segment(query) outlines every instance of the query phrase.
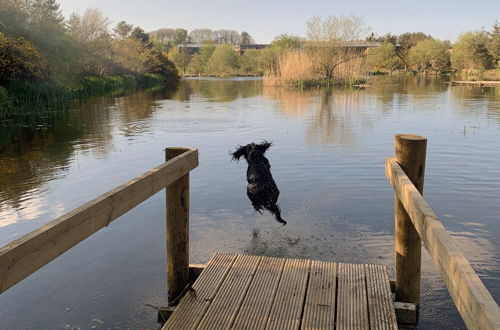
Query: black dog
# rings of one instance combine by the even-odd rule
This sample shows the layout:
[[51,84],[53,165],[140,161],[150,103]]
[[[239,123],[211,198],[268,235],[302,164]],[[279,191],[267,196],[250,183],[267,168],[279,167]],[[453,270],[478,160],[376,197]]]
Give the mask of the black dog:
[[280,192],[273,178],[270,170],[271,166],[268,160],[264,155],[266,151],[272,144],[265,141],[259,144],[253,143],[238,147],[236,151],[232,153],[233,160],[239,160],[243,155],[248,164],[247,175],[248,186],[247,184],[247,194],[252,203],[253,207],[261,214],[261,210],[266,209],[275,215],[277,221],[285,225],[287,222],[281,218],[281,211],[277,203]]

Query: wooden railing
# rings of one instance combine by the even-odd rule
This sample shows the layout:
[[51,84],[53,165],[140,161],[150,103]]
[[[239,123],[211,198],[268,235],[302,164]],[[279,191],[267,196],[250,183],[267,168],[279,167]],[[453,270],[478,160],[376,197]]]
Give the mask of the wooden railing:
[[439,271],[457,308],[465,323],[469,329],[500,329],[500,308],[446,230],[439,219],[426,202],[422,196],[425,167],[425,159],[426,139],[420,136],[408,135],[397,135],[395,141],[395,158],[386,158],[386,176],[394,188],[396,200],[395,221],[396,261],[396,279],[395,288],[397,300],[418,305],[420,296],[420,248],[422,240],[432,259]]
[[189,258],[187,246],[189,205],[189,172],[198,166],[198,150],[186,148],[166,148],[166,155],[167,161],[140,176],[117,187],[89,202],[24,236],[0,248],[0,293],[4,292],[11,287],[65,252],[162,189],[167,187],[167,239],[168,243],[167,256],[168,263],[167,272],[169,296],[178,294],[187,284],[187,275],[179,276],[175,274],[189,274]]

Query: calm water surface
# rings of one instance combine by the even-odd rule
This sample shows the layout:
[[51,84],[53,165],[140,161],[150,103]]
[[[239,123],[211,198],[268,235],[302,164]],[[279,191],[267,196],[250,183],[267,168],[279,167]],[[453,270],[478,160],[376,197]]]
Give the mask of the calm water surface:
[[[398,133],[414,133],[428,137],[425,196],[496,300],[500,300],[500,89],[450,86],[441,78],[411,77],[383,78],[381,86],[358,90],[322,90],[300,91],[262,87],[260,80],[248,79],[225,80],[203,79],[185,80],[174,93],[145,91],[122,97],[104,98],[78,104],[68,111],[46,119],[47,124],[34,129],[0,127],[0,247],[108,190],[161,163],[165,146],[196,147],[200,149],[200,165],[191,175],[191,262],[205,262],[217,251],[359,263],[366,262],[387,264],[392,274],[394,267],[393,191],[384,175],[384,158],[393,154],[393,136]],[[165,194],[160,192],[142,204],[0,296],[0,329],[118,329],[157,328],[155,306],[166,305],[165,260]],[[263,139],[275,142],[268,153],[275,179],[281,191],[280,203],[287,226],[282,227],[270,215],[260,216],[254,212],[246,196],[246,164],[230,162],[229,152],[239,145]],[[445,329],[465,327],[426,251],[424,255],[420,329]]]

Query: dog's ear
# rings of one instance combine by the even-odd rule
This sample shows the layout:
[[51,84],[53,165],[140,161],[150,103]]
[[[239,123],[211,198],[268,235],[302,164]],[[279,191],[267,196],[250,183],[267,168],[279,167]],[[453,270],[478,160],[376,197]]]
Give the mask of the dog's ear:
[[233,160],[239,161],[239,160],[242,156],[246,157],[247,155],[247,146],[239,146],[236,150],[235,152],[231,153],[232,157],[232,161]]
[[260,143],[261,144],[256,145],[256,149],[257,148],[263,153],[261,154],[265,153],[268,148],[272,146],[272,142],[269,142],[265,140]]

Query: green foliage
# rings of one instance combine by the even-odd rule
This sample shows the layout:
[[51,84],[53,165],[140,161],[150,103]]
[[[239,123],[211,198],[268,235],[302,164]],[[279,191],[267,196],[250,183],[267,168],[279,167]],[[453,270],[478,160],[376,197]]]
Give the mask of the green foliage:
[[299,48],[302,46],[303,42],[302,38],[301,38],[297,36],[286,34],[281,34],[277,36],[276,36],[272,42],[271,45],[274,49],[281,51],[289,49],[294,49]]
[[210,73],[216,74],[222,76],[230,76],[234,74],[239,67],[239,58],[238,54],[234,51],[233,46],[229,45],[221,45],[215,49],[209,61],[208,65]]
[[175,29],[175,39],[173,40],[174,44],[174,45],[185,44],[189,43],[190,41],[188,35],[188,31],[184,29],[180,28],[176,28],[178,29]]
[[244,45],[251,44],[254,42],[253,39],[248,32],[244,31],[242,31],[240,38],[241,36],[240,44]]
[[128,23],[124,21],[120,21],[113,29],[113,31],[115,35],[117,38],[122,40],[125,39],[130,36],[130,32],[131,33],[133,29],[133,25]]
[[493,58],[497,65],[500,65],[500,25],[499,23],[495,23],[493,27],[492,31],[490,34],[490,40],[487,46],[489,53]]
[[419,42],[428,39],[432,39],[432,36],[424,34],[425,33],[419,32],[408,32],[402,34],[397,37],[397,43],[404,49],[405,49],[409,50]]
[[192,74],[197,75],[208,75],[209,73],[208,64],[212,55],[216,48],[214,45],[210,45],[201,48],[198,54],[194,55],[190,64],[190,68],[189,69]]
[[173,46],[168,52],[168,59],[174,63],[176,67],[177,67],[182,70],[184,74],[186,73],[186,69],[188,66],[191,60],[191,55],[186,51],[182,49],[180,49],[176,46]]
[[466,32],[459,37],[453,48],[451,59],[453,69],[458,70],[483,70],[492,67],[493,62],[493,58],[488,50],[489,39],[487,33],[483,31],[478,31],[476,32]]
[[0,31],[0,85],[5,85],[15,80],[39,80],[47,77],[47,63],[44,57],[36,49],[33,44],[22,38],[12,39],[14,38],[6,38]]
[[380,43],[380,46],[368,49],[366,54],[367,62],[372,71],[381,72],[389,72],[400,68],[400,60],[397,54],[396,48],[393,43],[388,42]]
[[447,45],[443,42],[433,39],[425,39],[420,41],[414,46],[410,50],[408,54],[408,62],[414,71],[428,71],[441,72],[449,70],[450,66],[450,57]]

